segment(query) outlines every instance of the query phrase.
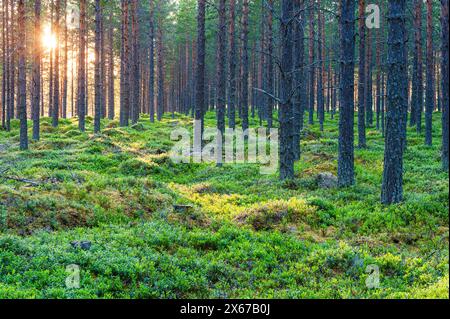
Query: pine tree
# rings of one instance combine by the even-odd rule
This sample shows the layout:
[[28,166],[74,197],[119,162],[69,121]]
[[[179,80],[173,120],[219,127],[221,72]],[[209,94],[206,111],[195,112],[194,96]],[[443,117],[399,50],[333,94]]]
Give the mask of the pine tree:
[[433,113],[435,106],[435,99],[433,75],[434,74],[433,69],[433,17],[432,12],[433,8],[432,4],[432,0],[427,0],[427,28],[426,61],[426,99],[425,108],[426,112],[425,117],[425,144],[432,147],[432,121]]
[[2,1],[2,92],[1,96],[2,106],[2,110],[1,125],[3,129],[6,129],[6,114],[7,110],[6,103],[7,77],[7,54],[6,50],[7,46],[6,41],[7,25],[6,19],[7,5],[7,1]]
[[61,0],[56,0],[55,7],[56,14],[55,15],[55,19],[53,27],[53,31],[55,35],[55,42],[56,44],[54,52],[54,72],[52,100],[53,101],[52,108],[52,123],[53,127],[57,127],[59,123],[60,99],[60,48],[60,24],[61,4]]
[[236,68],[237,51],[236,48],[236,33],[235,29],[236,15],[236,0],[230,0],[229,9],[229,62],[229,83],[228,106],[228,111],[229,127],[235,130],[236,110],[235,112],[236,104],[236,83],[237,79]]
[[79,119],[79,128],[83,133],[85,130],[86,103],[86,66],[85,62],[86,58],[86,53],[85,49],[86,45],[86,0],[80,0],[80,19],[79,42],[79,46],[80,54],[79,52],[78,73],[78,90],[77,111]]
[[150,3],[149,27],[149,89],[148,87],[149,93],[149,106],[150,120],[153,124],[154,121],[155,109],[154,102],[154,91],[155,93],[154,86],[155,79],[154,70],[155,66],[154,59],[154,0],[151,0]]
[[64,3],[64,45],[63,76],[62,91],[61,114],[62,118],[67,118],[67,109],[68,87],[68,40],[67,7],[67,0],[65,0]]
[[158,81],[158,85],[157,108],[157,117],[158,121],[161,121],[165,110],[165,85],[164,62],[164,44],[163,29],[161,13],[160,14],[158,22],[157,39],[157,59]]
[[129,67],[129,54],[130,50],[128,38],[129,34],[129,0],[121,0],[122,18],[122,34],[121,38],[122,44],[121,51],[120,92],[120,126],[124,127],[129,125],[129,104],[130,100]]
[[194,115],[196,122],[195,133],[194,138],[196,147],[194,151],[198,157],[201,153],[201,149],[203,134],[203,123],[205,107],[205,65],[206,43],[205,28],[206,0],[198,0],[197,32],[197,44],[196,89],[196,99]]
[[94,133],[100,133],[101,116],[101,94],[102,89],[101,78],[100,52],[101,40],[101,7],[100,0],[95,0],[95,71],[94,69],[95,77],[95,104],[94,127]]
[[241,65],[242,69],[241,80],[241,99],[240,103],[241,111],[242,126],[244,133],[249,127],[249,117],[248,110],[249,112],[248,91],[249,67],[248,45],[249,27],[249,0],[243,0],[242,5],[242,20],[241,43]]
[[[34,37],[33,42],[33,55],[32,78],[32,87],[31,110],[31,114],[33,122],[33,139],[37,141],[40,139],[40,115],[41,73],[41,43],[39,37]],[[34,34],[41,34],[41,0],[35,0],[34,9]]]
[[294,13],[300,12],[298,21],[295,22],[294,26],[294,59],[295,63],[294,68],[294,84],[297,89],[294,102],[294,123],[293,121],[294,129],[294,140],[293,144],[296,161],[300,159],[300,133],[303,128],[304,114],[304,98],[305,93],[304,89],[306,85],[304,75],[305,66],[304,59],[304,19],[304,2],[300,0],[296,0],[294,3]]
[[366,100],[366,72],[366,39],[365,10],[365,0],[359,0],[359,55],[358,78],[358,144],[359,148],[366,148],[366,133],[365,116],[366,112],[365,108]]
[[280,179],[285,180],[294,178],[294,165],[295,157],[293,144],[294,140],[293,123],[293,106],[291,92],[293,88],[292,83],[293,59],[293,25],[292,21],[293,17],[293,2],[290,0],[282,0],[280,35],[281,45],[281,66],[280,70],[281,74],[280,99],[279,122],[280,120]]
[[314,124],[315,96],[315,83],[316,85],[315,76],[316,72],[315,59],[315,34],[314,11],[314,3],[309,10],[309,124],[312,125]]
[[131,0],[132,7],[131,10],[131,35],[132,39],[131,44],[131,66],[132,71],[130,75],[131,91],[131,119],[133,124],[137,123],[139,116],[140,109],[139,105],[140,85],[139,87],[140,79],[140,73],[139,50],[139,38],[138,17],[137,19],[138,11],[138,0]]
[[[267,57],[266,62],[266,67],[267,69],[265,73],[267,77],[265,81],[265,89],[269,94],[274,94],[274,68],[273,57],[272,59],[274,49],[273,46],[273,15],[271,10],[268,10],[266,19],[267,23],[266,38]],[[269,95],[266,99],[267,111],[267,123],[268,129],[271,129],[273,125],[273,115],[274,101]],[[267,2],[269,7],[272,8],[273,6],[273,0],[268,0]]]
[[221,138],[225,132],[225,118],[226,96],[226,36],[227,32],[226,19],[226,0],[219,0],[219,7],[218,40],[217,38],[218,46],[217,77],[217,108],[216,112],[217,118],[217,128],[221,135],[217,138],[218,146],[217,153],[217,158],[218,164],[222,164],[222,143],[223,139]]
[[108,56],[108,119],[113,120],[115,117],[115,89],[114,60],[114,36],[113,15],[112,10],[109,17],[108,30],[108,51],[109,49]]
[[441,80],[442,100],[442,129],[443,127],[442,136],[442,166],[445,171],[449,171],[449,36],[448,32],[449,28],[449,0],[441,0],[441,37],[442,41],[441,54],[441,72],[442,76]]
[[322,26],[323,17],[320,5],[321,5],[320,0],[317,0],[318,10],[317,9],[318,24],[317,22],[318,28],[318,38],[319,40],[317,53],[319,61],[318,71],[317,86],[317,108],[319,120],[320,128],[322,132],[324,129],[324,122],[325,118],[324,113],[325,112],[324,107],[324,90],[323,85],[324,79],[323,75],[324,71],[323,48],[324,44],[322,41],[322,31],[323,33]]
[[423,60],[422,37],[422,0],[416,0],[415,5],[414,15],[415,33],[415,39],[414,43],[415,51],[415,59],[418,60],[413,62],[416,67],[414,70],[414,76],[415,84],[412,89],[415,91],[414,100],[413,100],[416,116],[415,125],[416,123],[416,129],[418,133],[421,133],[422,129],[423,97],[424,99],[423,84]]
[[403,201],[403,154],[404,150],[403,143],[403,129],[406,129],[406,123],[402,124],[408,105],[407,73],[406,26],[406,0],[389,0],[388,7],[388,39],[387,102],[386,127],[386,135],[383,180],[381,202],[384,204],[393,204]]
[[20,123],[20,150],[28,150],[28,132],[27,127],[26,84],[26,50],[25,46],[26,40],[26,25],[25,0],[19,0],[18,3],[18,72],[18,108]]
[[340,9],[340,40],[341,44],[340,51],[340,80],[341,84],[340,105],[339,134],[338,176],[338,182],[341,187],[351,186],[355,183],[354,172],[354,78],[355,63],[354,59],[355,53],[355,0],[341,0]]

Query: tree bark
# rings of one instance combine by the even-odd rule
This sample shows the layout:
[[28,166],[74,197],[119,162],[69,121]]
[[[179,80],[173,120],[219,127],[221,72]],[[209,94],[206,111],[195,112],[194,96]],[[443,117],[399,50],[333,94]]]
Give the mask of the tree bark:
[[432,118],[435,106],[435,100],[433,78],[433,29],[432,0],[427,0],[427,36],[426,59],[426,102],[425,107],[426,111],[425,118],[425,144],[432,147]]
[[3,129],[6,129],[6,110],[7,112],[6,103],[6,94],[7,84],[6,86],[7,78],[6,74],[7,64],[7,55],[6,50],[7,46],[6,41],[7,25],[6,27],[7,21],[6,23],[7,2],[2,0],[2,97],[2,110],[1,125]]
[[154,95],[155,91],[154,87],[155,77],[154,71],[155,66],[154,53],[154,10],[155,3],[154,5],[154,0],[151,0],[150,4],[149,31],[149,89],[148,87],[149,93],[149,106],[150,120],[153,124],[155,118],[155,114]]
[[[304,75],[305,70],[304,55],[304,13],[302,12],[299,16],[299,21],[296,21],[294,25],[294,50],[295,54],[294,59],[295,60],[294,65],[295,72],[294,73],[294,84],[297,89],[296,90],[294,104],[294,139],[293,146],[296,161],[300,159],[301,152],[300,147],[300,135],[303,128],[304,114],[304,110],[303,106],[305,102],[304,100],[305,94],[304,88],[306,85]],[[296,0],[294,3],[294,13],[304,9],[304,1]]]
[[79,120],[79,128],[83,133],[85,130],[86,103],[86,69],[85,67],[86,53],[85,49],[86,45],[86,0],[80,0],[80,20],[79,41],[79,45],[80,51],[79,55],[78,72],[78,98],[77,105]]
[[158,74],[158,88],[157,109],[157,117],[158,121],[161,121],[164,113],[165,101],[164,82],[165,84],[164,73],[164,52],[163,33],[162,18],[160,17],[159,19],[157,37],[157,42],[158,46],[157,49],[158,50],[157,54],[158,64],[157,62]]
[[404,149],[403,140],[403,130],[407,128],[404,122],[404,117],[408,107],[407,72],[407,51],[405,46],[407,41],[405,17],[406,4],[406,0],[389,0],[388,7],[388,43],[387,98],[386,133],[384,168],[381,201],[384,204],[392,204],[401,202],[403,199],[403,155]]
[[366,66],[366,43],[365,34],[366,30],[365,19],[365,0],[359,0],[359,53],[358,88],[358,144],[359,148],[366,148],[366,143],[365,106],[366,98],[365,94],[366,86],[366,72],[365,74]]
[[217,139],[218,144],[217,153],[217,163],[222,165],[222,155],[223,135],[225,132],[225,118],[226,96],[226,35],[227,31],[226,20],[226,0],[219,0],[219,13],[218,36],[217,43],[218,41],[217,79],[217,108],[216,112],[217,118],[217,128],[220,133]]
[[109,49],[108,64],[108,117],[112,121],[115,117],[115,90],[114,59],[114,36],[113,15],[111,11],[109,18],[108,35],[108,40],[109,44],[108,49]]
[[139,32],[137,16],[138,12],[138,0],[131,0],[132,5],[131,16],[131,25],[132,45],[131,52],[132,68],[132,72],[130,75],[131,91],[131,119],[133,124],[137,123],[139,116],[140,107],[139,106],[139,100],[140,92],[139,87],[140,79],[139,46],[139,40],[138,38]]
[[18,3],[18,71],[18,108],[20,124],[20,150],[27,150],[28,148],[27,114],[26,97],[26,51],[25,47],[26,39],[26,25],[25,0],[19,0]]
[[324,71],[323,48],[324,44],[322,41],[322,24],[323,16],[321,10],[321,5],[320,0],[317,0],[317,4],[318,8],[317,12],[318,22],[318,41],[319,39],[318,47],[318,51],[317,53],[319,61],[318,73],[317,86],[317,105],[320,129],[323,133],[324,129],[324,122],[325,118],[324,113],[324,90],[323,85],[324,79],[323,75]]
[[194,151],[198,157],[201,153],[201,149],[204,125],[203,122],[205,106],[205,55],[206,45],[205,28],[206,0],[198,0],[197,32],[197,45],[196,88],[196,100],[194,113],[196,124],[194,137],[196,148]]
[[293,24],[291,20],[293,17],[293,2],[290,0],[282,0],[282,6],[280,31],[281,49],[281,82],[279,120],[280,120],[280,179],[285,180],[294,178],[294,165],[295,157],[293,144],[294,140],[293,123],[293,106],[291,94],[292,88],[293,54]]
[[101,109],[101,93],[102,95],[101,72],[100,49],[101,43],[101,7],[100,0],[95,0],[95,62],[94,73],[95,81],[95,104],[94,127],[94,133],[99,133],[100,131],[101,118],[102,114]]
[[315,26],[314,21],[315,17],[314,12],[314,4],[309,11],[309,83],[309,124],[312,125],[314,124],[315,99],[315,76],[316,72],[315,59],[315,29],[314,31]]
[[241,103],[240,103],[242,111],[241,117],[242,119],[242,127],[245,132],[249,127],[249,110],[248,93],[249,65],[248,47],[249,23],[249,0],[243,0],[242,7],[242,24],[241,43],[242,47],[241,58],[242,67],[241,86]]
[[61,0],[56,0],[55,7],[56,14],[55,15],[55,19],[53,27],[53,32],[55,36],[55,42],[56,44],[54,52],[54,72],[53,89],[53,93],[52,102],[53,100],[52,109],[52,123],[53,127],[57,127],[59,123],[60,99],[60,84],[59,86],[60,78],[60,26],[61,4]]
[[120,108],[120,126],[124,127],[129,125],[129,104],[130,100],[129,81],[129,43],[128,39],[129,33],[129,13],[128,0],[122,0],[122,37],[121,60],[121,70],[120,85],[121,89]]
[[[273,55],[273,15],[271,10],[268,10],[267,15],[267,27],[266,34],[267,40],[266,38],[267,48],[267,57],[266,61],[267,69],[266,73],[265,73],[267,77],[265,81],[266,85],[265,89],[268,93],[273,94],[274,88],[274,67],[272,55]],[[267,124],[269,130],[273,127],[273,114],[274,102],[271,97],[266,97],[267,113]],[[273,7],[273,0],[268,0],[269,7]]]
[[[39,37],[34,37],[33,50],[32,80],[32,91],[31,108],[33,124],[33,140],[38,141],[40,138],[40,115],[41,73],[41,43]],[[34,34],[41,34],[41,0],[35,0],[34,11]]]
[[449,28],[449,0],[441,0],[441,37],[442,41],[441,54],[441,73],[442,107],[442,166],[445,171],[449,171],[449,36],[448,32]]
[[236,76],[237,78],[236,69],[236,61],[237,57],[236,44],[236,33],[235,29],[236,15],[236,0],[230,0],[229,9],[229,87],[228,108],[229,128],[235,129],[236,110],[235,112],[236,105]]
[[340,29],[340,37],[341,41],[340,54],[340,67],[341,77],[340,82],[341,86],[340,103],[339,134],[338,174],[338,182],[340,187],[347,187],[355,184],[354,171],[354,94],[355,44],[355,0],[341,0]]
[[65,0],[64,3],[64,54],[63,77],[62,90],[62,94],[61,111],[62,109],[61,115],[64,119],[67,118],[67,109],[68,87],[68,36],[67,13],[67,0]]

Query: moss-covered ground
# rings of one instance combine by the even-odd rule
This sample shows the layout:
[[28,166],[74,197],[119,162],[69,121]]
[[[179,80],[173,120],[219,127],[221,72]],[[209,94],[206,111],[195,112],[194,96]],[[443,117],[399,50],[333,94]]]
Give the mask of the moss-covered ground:
[[[119,129],[117,121],[104,121],[102,134],[92,135],[92,119],[88,119],[88,133],[79,133],[76,120],[61,120],[59,128],[52,128],[49,119],[43,119],[41,142],[31,142],[29,151],[21,152],[18,146],[18,123],[14,120],[12,132],[0,131],[0,298],[426,298],[449,298],[449,269],[448,248],[449,224],[449,175],[440,169],[440,115],[436,113],[434,121],[434,147],[424,147],[424,139],[411,128],[408,132],[408,149],[405,155],[405,199],[403,203],[387,207],[380,204],[384,143],[381,134],[372,127],[368,132],[368,149],[356,150],[356,186],[344,189],[320,189],[316,182],[316,174],[326,172],[337,173],[338,122],[327,117],[325,132],[320,132],[317,126],[307,127],[302,135],[302,160],[296,164],[296,180],[281,183],[275,175],[261,175],[257,165],[248,164],[216,166],[211,164],[173,164],[167,154],[174,142],[170,141],[170,131],[177,126],[192,127],[189,118],[177,114],[173,120],[169,114],[161,123],[152,123],[145,117],[134,127]],[[67,265],[77,264],[81,270],[80,289],[66,288]],[[366,284],[375,265],[380,270],[380,287],[371,290]],[[84,241],[93,243],[89,250],[73,248],[72,241]],[[207,125],[214,127],[214,113],[207,113]],[[186,209],[174,209],[174,205],[191,205]]]

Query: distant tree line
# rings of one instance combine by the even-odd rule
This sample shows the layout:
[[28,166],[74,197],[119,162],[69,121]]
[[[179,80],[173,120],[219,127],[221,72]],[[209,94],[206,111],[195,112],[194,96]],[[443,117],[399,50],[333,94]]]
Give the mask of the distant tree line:
[[380,28],[368,27],[366,21],[373,13],[365,0],[212,0],[185,0],[181,1],[141,0],[104,1],[100,0],[40,0],[26,1],[2,0],[1,7],[2,44],[1,49],[1,128],[11,131],[11,119],[20,119],[20,148],[28,149],[28,119],[32,120],[32,140],[40,140],[40,117],[51,117],[53,126],[57,127],[61,118],[77,117],[80,131],[86,131],[86,116],[93,116],[94,133],[102,132],[102,119],[118,119],[121,126],[135,125],[143,114],[148,114],[150,121],[161,120],[166,112],[190,115],[200,123],[202,132],[205,112],[213,110],[217,114],[217,129],[223,133],[226,127],[248,129],[251,117],[268,128],[280,127],[280,179],[295,178],[294,163],[301,158],[301,131],[317,122],[322,131],[327,120],[339,115],[338,178],[341,188],[355,184],[354,148],[368,148],[366,133],[370,127],[382,132],[386,140],[382,194],[382,202],[388,204],[403,200],[403,155],[407,148],[407,126],[414,127],[418,134],[424,134],[424,144],[433,145],[433,113],[437,111],[442,113],[442,167],[448,169],[448,0],[434,1],[378,0],[374,2],[380,9]]

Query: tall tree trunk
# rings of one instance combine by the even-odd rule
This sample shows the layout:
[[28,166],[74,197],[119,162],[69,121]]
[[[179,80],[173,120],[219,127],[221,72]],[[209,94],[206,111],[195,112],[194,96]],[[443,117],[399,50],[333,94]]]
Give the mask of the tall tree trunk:
[[105,27],[104,10],[104,6],[102,3],[100,6],[100,21],[101,19],[100,28],[100,65],[101,99],[101,117],[102,119],[106,118],[107,112],[107,101],[106,96],[107,96],[106,73],[106,63],[105,34]]
[[108,43],[109,41],[108,47],[109,51],[108,62],[108,118],[112,121],[115,117],[115,90],[114,59],[114,34],[113,17],[113,13],[111,12],[109,17],[108,34]]
[[315,97],[315,75],[316,71],[315,60],[315,25],[314,21],[315,17],[314,10],[314,3],[309,11],[309,83],[309,99],[308,97],[309,103],[309,124],[312,125],[314,124]]
[[351,186],[355,183],[354,170],[354,92],[355,46],[355,0],[341,0],[340,7],[341,12],[340,25],[340,37],[341,41],[340,54],[340,70],[341,74],[340,83],[341,88],[340,101],[339,136],[338,173],[338,182],[341,187]]
[[9,97],[8,102],[9,100],[9,109],[8,126],[10,130],[10,126],[9,121],[14,118],[15,114],[15,102],[16,80],[16,54],[17,52],[15,48],[17,43],[16,38],[17,33],[15,17],[16,15],[14,14],[16,6],[15,5],[15,0],[11,0],[10,5],[10,14],[11,12],[10,21],[10,52],[9,51],[10,59],[9,65],[10,67],[10,76],[9,78],[10,82],[8,91]]
[[[53,105],[54,83],[54,49],[51,45],[49,51],[49,75],[48,77],[49,81],[48,102],[48,117],[52,118],[53,116]],[[54,29],[54,0],[52,0],[50,4],[51,6],[50,21],[51,19],[50,26],[50,35],[53,36],[55,30]]]
[[235,126],[236,112],[235,110],[236,106],[236,92],[237,68],[236,61],[237,57],[236,42],[236,33],[235,29],[236,15],[236,0],[230,0],[229,9],[229,88],[228,109],[229,127],[235,130]]
[[[304,21],[304,13],[302,12],[299,16],[299,21],[294,23],[294,50],[295,54],[294,59],[294,86],[297,88],[294,103],[294,111],[293,109],[294,117],[294,140],[293,144],[295,157],[296,161],[300,159],[301,152],[300,147],[300,133],[303,128],[304,102],[304,97],[305,93],[304,88],[306,84],[304,76]],[[294,3],[294,13],[304,9],[304,2],[301,0],[296,0]]]
[[366,100],[365,104],[366,118],[366,127],[370,127],[373,126],[373,93],[372,91],[373,87],[373,83],[372,74],[373,76],[372,63],[372,33],[371,29],[367,29],[366,44],[367,51],[366,54],[366,66],[367,64],[366,73],[366,87],[365,92]]
[[222,165],[222,155],[223,135],[225,132],[225,118],[226,96],[226,36],[227,32],[226,15],[226,0],[219,0],[219,13],[218,36],[217,43],[218,41],[218,50],[217,73],[217,108],[216,112],[217,118],[217,128],[220,133],[217,139],[218,146],[217,151],[217,163]]
[[389,63],[387,83],[387,98],[386,139],[383,180],[381,200],[382,204],[391,204],[403,201],[403,153],[404,149],[403,132],[406,127],[404,121],[408,106],[407,73],[407,56],[406,43],[407,39],[405,18],[406,0],[389,0],[388,7],[388,23],[389,27],[388,36],[388,59]]
[[68,88],[68,35],[67,12],[67,0],[65,0],[64,3],[64,15],[65,19],[64,26],[64,61],[63,70],[64,76],[63,74],[62,95],[62,104],[61,108],[62,110],[62,114],[61,114],[63,118],[67,118],[67,110]]
[[6,118],[5,122],[6,130],[9,132],[11,128],[10,122],[11,118],[11,69],[12,65],[11,60],[12,53],[11,42],[11,35],[10,37],[11,30],[11,26],[9,22],[10,20],[10,11],[12,15],[12,5],[10,8],[8,1],[5,1],[6,11],[6,51],[6,76]]
[[376,95],[376,129],[380,131],[380,125],[381,97],[381,46],[382,34],[381,30],[377,30],[376,43]]
[[196,83],[196,99],[194,115],[195,117],[194,152],[197,159],[201,156],[202,141],[204,125],[203,122],[205,106],[205,55],[206,45],[205,28],[206,0],[198,0],[197,32],[197,50]]
[[102,92],[101,75],[100,47],[101,45],[101,7],[100,0],[95,0],[95,66],[94,70],[95,84],[95,104],[94,127],[94,133],[99,133],[100,131],[101,118],[102,114],[101,109],[101,96]]
[[60,84],[59,86],[60,78],[60,48],[60,24],[61,4],[61,0],[56,0],[55,9],[56,13],[55,18],[53,29],[55,36],[55,42],[56,44],[54,52],[54,71],[53,94],[52,117],[52,123],[53,127],[57,127],[59,119],[60,95]]
[[28,148],[27,114],[26,97],[26,51],[25,47],[26,39],[26,25],[25,0],[19,0],[18,3],[18,58],[18,108],[20,123],[20,150],[27,150]]
[[139,98],[140,92],[139,88],[140,78],[139,53],[139,42],[138,35],[139,33],[137,16],[138,12],[138,0],[131,0],[132,5],[131,18],[131,25],[132,47],[131,52],[132,58],[132,72],[130,75],[131,91],[131,117],[133,125],[138,122],[139,116]]
[[[85,63],[85,94],[86,115],[90,116],[89,115],[89,67],[90,63],[89,58],[89,32],[88,19],[86,19],[85,30],[86,30],[85,37],[85,58],[86,56]],[[92,114],[94,113],[93,111]]]
[[[265,31],[266,33],[265,27],[266,23],[265,18],[265,2],[261,2],[261,11],[260,36],[259,47],[260,51],[259,53],[258,76],[258,87],[265,91],[266,85],[265,83],[266,77],[265,75],[266,71],[265,67],[266,63],[266,57],[265,53],[266,47],[266,38]],[[267,119],[267,107],[265,97],[265,95],[258,91],[254,91],[257,97],[259,109],[259,115],[260,125],[262,128],[263,120]]]
[[331,110],[331,118],[334,119],[337,111],[337,105],[338,93],[337,95],[338,88],[337,90],[338,82],[338,72],[337,70],[333,70],[332,74],[333,79],[332,80],[332,91]]
[[365,0],[359,0],[359,56],[358,85],[358,144],[359,148],[366,148],[366,139],[365,110],[366,98],[365,93],[367,81],[366,80],[366,40],[365,35],[366,31],[365,18]]
[[257,40],[253,41],[251,61],[251,85],[250,89],[251,95],[251,115],[252,119],[254,119],[256,115],[256,110],[258,106],[257,103],[257,99],[256,90],[253,89],[257,87],[257,53],[256,55],[257,47]]
[[[267,40],[266,38],[267,48],[267,57],[266,61],[267,67],[266,75],[267,77],[265,81],[266,85],[265,89],[269,94],[274,94],[274,66],[272,57],[273,53],[273,15],[271,10],[268,10],[267,15],[267,27],[266,34]],[[273,126],[273,114],[274,102],[271,97],[268,96],[266,101],[267,109],[267,121],[268,129],[271,129]],[[273,0],[267,0],[269,7],[273,7]]]
[[78,112],[75,109],[75,58],[75,34],[72,35],[71,46],[71,115],[72,117],[77,116],[78,116]]
[[122,14],[122,39],[121,58],[120,96],[120,126],[124,127],[129,125],[129,104],[130,100],[129,83],[129,43],[128,39],[129,33],[129,13],[128,0],[121,0]]
[[249,117],[248,110],[249,106],[248,97],[248,90],[249,68],[248,43],[248,39],[249,29],[248,30],[249,22],[249,0],[243,0],[242,6],[242,26],[241,41],[242,49],[241,60],[242,66],[241,89],[241,103],[242,112],[241,116],[242,120],[242,127],[245,132],[249,127]]
[[423,61],[422,38],[422,0],[416,0],[415,5],[414,15],[415,33],[414,49],[416,54],[415,59],[417,59],[417,66],[415,61],[416,68],[414,74],[415,86],[412,88],[415,89],[415,99],[413,100],[416,116],[415,125],[416,123],[416,129],[419,134],[422,130],[422,118],[424,97],[423,86]]
[[6,41],[7,25],[6,27],[7,21],[6,16],[7,6],[7,2],[2,0],[2,97],[1,95],[2,101],[2,110],[1,125],[3,129],[6,129],[6,110],[7,112],[6,103],[6,91],[7,87],[6,83],[7,79],[6,73],[7,65],[7,55],[6,50],[7,46]]
[[427,34],[426,67],[426,102],[425,106],[426,110],[425,119],[425,123],[426,127],[425,132],[425,144],[432,147],[432,118],[435,106],[435,97],[433,85],[433,23],[432,0],[427,0]]
[[150,120],[153,124],[155,115],[154,94],[155,92],[154,86],[155,78],[154,70],[155,66],[154,57],[154,29],[155,31],[154,24],[154,9],[155,7],[154,0],[151,0],[150,5],[150,11],[149,24],[150,22],[149,31],[149,106]]
[[324,129],[324,118],[325,120],[324,113],[324,92],[323,85],[324,79],[323,75],[324,71],[323,50],[324,44],[322,41],[322,24],[323,16],[321,10],[321,5],[320,0],[317,0],[317,4],[318,8],[317,13],[318,21],[317,26],[318,24],[318,41],[319,39],[318,47],[318,51],[317,53],[319,61],[317,85],[317,102],[318,114],[319,118],[320,130],[323,131]]
[[281,46],[281,75],[280,108],[279,112],[280,124],[280,179],[283,180],[294,178],[294,165],[295,157],[293,144],[294,140],[293,123],[293,105],[291,96],[292,86],[293,56],[293,24],[291,20],[293,17],[293,2],[290,0],[282,0],[280,34]]
[[[42,50],[40,39],[39,37],[34,37],[33,50],[32,80],[32,90],[31,109],[33,124],[33,139],[36,141],[40,139],[40,115],[41,73],[41,48]],[[41,0],[35,0],[34,11],[34,35],[41,34]]]
[[78,96],[77,107],[79,119],[79,128],[83,133],[85,130],[86,103],[86,71],[85,67],[86,53],[85,49],[86,45],[86,0],[80,0],[80,19],[79,42],[79,46],[80,54],[79,52],[78,75]]
[[442,41],[441,54],[441,79],[442,101],[442,166],[445,171],[449,171],[449,36],[448,32],[449,28],[449,0],[441,0],[441,37]]
[[161,121],[165,111],[164,106],[165,108],[165,93],[164,91],[165,87],[164,82],[165,84],[164,67],[164,50],[163,33],[162,18],[160,17],[158,22],[157,43],[158,45],[157,50],[158,50],[157,54],[158,64],[157,62],[158,74],[158,86],[157,109],[157,117],[158,121]]

